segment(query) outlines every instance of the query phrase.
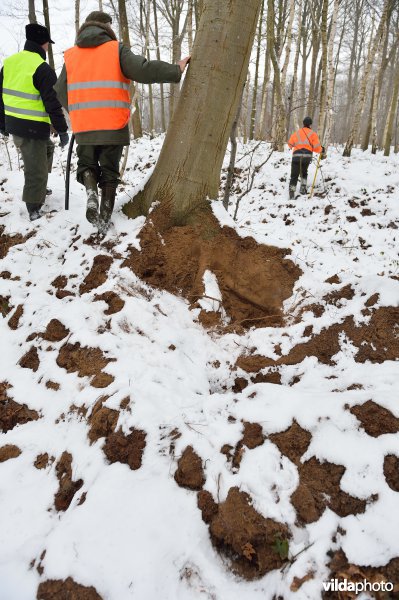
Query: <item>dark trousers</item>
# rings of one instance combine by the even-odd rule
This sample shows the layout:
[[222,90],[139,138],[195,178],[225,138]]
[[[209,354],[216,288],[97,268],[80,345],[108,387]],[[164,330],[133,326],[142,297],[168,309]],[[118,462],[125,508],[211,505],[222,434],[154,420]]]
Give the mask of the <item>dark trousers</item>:
[[24,138],[19,136],[13,135],[13,139],[16,146],[20,151],[22,156],[24,169],[24,185],[22,199],[25,203],[42,205],[45,201],[48,175],[51,171],[54,151],[54,144],[50,138],[46,139],[40,139]]
[[291,171],[290,186],[296,187],[299,176],[302,179],[307,180],[308,173],[308,169],[312,159],[312,155],[306,156],[297,156],[293,154],[291,166]]
[[78,182],[83,184],[83,180],[82,175],[84,171],[89,170],[93,172],[97,178],[97,182],[101,188],[105,184],[114,184],[116,187],[120,181],[119,176],[119,165],[123,150],[123,145],[77,145],[77,152],[78,157],[77,178]]

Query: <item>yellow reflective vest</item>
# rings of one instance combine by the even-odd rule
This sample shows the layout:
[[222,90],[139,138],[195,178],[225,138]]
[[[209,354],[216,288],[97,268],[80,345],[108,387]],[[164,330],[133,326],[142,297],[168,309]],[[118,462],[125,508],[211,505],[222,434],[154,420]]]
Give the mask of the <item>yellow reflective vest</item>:
[[50,119],[40,95],[39,91],[34,85],[33,80],[33,76],[39,66],[46,61],[37,53],[24,50],[5,59],[3,67],[3,98],[5,115],[21,119],[50,123]]

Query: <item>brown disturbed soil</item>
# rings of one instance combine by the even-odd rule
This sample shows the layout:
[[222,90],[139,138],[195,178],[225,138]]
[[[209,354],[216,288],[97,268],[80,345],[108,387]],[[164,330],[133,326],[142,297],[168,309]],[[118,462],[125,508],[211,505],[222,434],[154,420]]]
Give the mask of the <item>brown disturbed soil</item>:
[[102,437],[107,437],[115,431],[119,415],[119,411],[105,407],[103,404],[107,398],[100,398],[96,403],[88,420],[90,427],[88,434],[91,444]]
[[72,478],[72,455],[65,451],[61,456],[56,466],[56,471],[59,482],[59,488],[54,497],[54,504],[57,511],[66,511],[70,505],[75,494],[83,485],[83,480],[73,481]]
[[34,410],[30,410],[26,405],[22,405],[9,398],[6,391],[11,387],[7,382],[0,382],[0,431],[4,433],[12,429],[19,424],[24,424],[28,422],[39,418],[39,414]]
[[18,328],[20,319],[22,316],[24,311],[23,306],[24,305],[18,305],[16,309],[13,314],[8,321],[8,325],[12,330],[16,330]]
[[97,255],[94,259],[92,267],[90,271],[80,286],[79,291],[80,295],[81,294],[87,293],[96,288],[102,285],[107,279],[109,269],[113,261],[112,257],[108,255]]
[[186,447],[178,461],[178,468],[175,473],[174,478],[178,485],[193,490],[200,490],[205,482],[205,477],[201,459],[195,452],[191,446]]
[[292,365],[300,363],[308,356],[314,356],[323,364],[333,365],[332,357],[340,350],[339,335],[344,333],[359,350],[354,358],[356,362],[362,363],[369,361],[376,363],[381,363],[387,360],[396,360],[399,355],[399,340],[396,334],[396,327],[399,320],[399,308],[393,307],[383,307],[374,311],[368,324],[356,327],[352,317],[347,318],[340,324],[335,324],[316,335],[307,342],[297,345],[286,355],[276,360],[258,355],[240,356],[235,365],[248,373],[256,373],[264,368],[281,365]]
[[39,600],[102,600],[102,598],[92,586],[86,587],[77,583],[70,577],[65,580],[48,580],[39,584],[36,599]]
[[205,270],[210,270],[216,275],[222,296],[223,307],[232,322],[231,326],[241,327],[278,325],[282,323],[282,304],[292,293],[293,287],[301,272],[299,268],[286,258],[290,251],[269,246],[259,245],[251,238],[240,238],[232,229],[220,227],[212,216],[204,226],[195,228],[190,226],[174,227],[164,232],[162,240],[151,223],[144,227],[140,235],[141,251],[131,248],[129,256],[122,265],[130,268],[137,275],[151,285],[175,293],[181,293],[193,306],[204,294],[203,277]]
[[43,339],[47,341],[54,342],[58,342],[65,338],[70,332],[58,319],[52,319],[48,324],[44,333],[43,334]]
[[[392,592],[376,592],[374,596],[376,600],[396,600],[399,596],[399,558],[395,558],[385,565],[380,567],[361,566],[349,563],[344,552],[340,549],[334,553],[329,553],[332,558],[329,564],[330,574],[326,579],[329,580],[333,578],[342,581],[346,578],[348,582],[361,583],[365,580],[371,583],[393,582],[394,586]],[[355,592],[347,591],[341,591],[337,592],[323,592],[323,600],[354,600],[358,597]]]
[[110,434],[106,439],[103,450],[107,458],[110,463],[120,462],[129,466],[132,470],[136,470],[141,467],[143,454],[146,444],[146,434],[143,430],[131,429],[131,433],[125,436],[121,430]]
[[100,295],[96,295],[94,299],[96,301],[104,301],[109,306],[103,313],[107,315],[111,315],[121,311],[125,305],[125,301],[118,296],[115,292],[109,291]]
[[32,346],[28,352],[20,359],[19,363],[22,368],[30,369],[35,372],[39,369],[40,361],[38,354],[36,346]]
[[287,457],[298,466],[301,458],[308,448],[310,444],[312,436],[311,436],[310,432],[304,429],[294,420],[291,426],[285,431],[269,435],[269,439],[278,447],[281,453]]
[[387,483],[392,490],[399,493],[399,457],[394,455],[386,455],[384,461],[384,473]]
[[17,446],[13,445],[6,445],[2,447],[0,447],[0,463],[4,462],[10,459],[12,459],[18,457],[21,453],[21,451]]
[[290,535],[286,526],[271,519],[266,519],[256,511],[252,505],[251,496],[235,487],[229,490],[226,501],[218,505],[213,500],[208,492],[200,493],[198,497],[198,504],[202,511],[204,521],[209,523],[209,529],[212,541],[218,551],[231,560],[233,570],[240,576],[248,580],[259,578],[271,570],[281,568],[286,557],[281,557],[277,544],[282,541],[287,541]]
[[26,237],[20,234],[10,235],[4,233],[5,226],[1,225],[0,228],[0,259],[3,259],[7,254],[10,248],[16,245],[25,243],[34,233],[34,232],[29,233]]
[[299,523],[311,523],[319,519],[327,507],[337,514],[342,517],[352,514],[364,513],[366,506],[366,501],[351,496],[340,489],[340,481],[345,471],[345,467],[327,462],[322,463],[314,457],[312,458],[304,463],[297,464],[300,480],[299,485],[291,497],[291,502],[296,510]]
[[367,434],[373,437],[377,437],[384,434],[395,433],[399,432],[399,419],[394,416],[390,411],[370,400],[361,405],[356,405],[351,408],[350,411],[360,422]]
[[262,445],[264,442],[265,438],[262,427],[258,423],[254,423],[244,422],[243,425],[244,426],[242,439],[237,443],[232,461],[233,467],[238,469],[245,451],[245,448],[252,449]]
[[56,361],[58,366],[65,369],[68,373],[77,372],[79,377],[87,376],[92,378],[90,385],[97,388],[104,388],[114,381],[114,376],[102,372],[102,369],[115,359],[107,359],[99,348],[82,347],[79,343],[72,344],[66,343],[61,347]]
[[44,453],[37,456],[34,465],[36,469],[40,470],[45,468],[54,462],[54,457],[49,457],[48,453]]

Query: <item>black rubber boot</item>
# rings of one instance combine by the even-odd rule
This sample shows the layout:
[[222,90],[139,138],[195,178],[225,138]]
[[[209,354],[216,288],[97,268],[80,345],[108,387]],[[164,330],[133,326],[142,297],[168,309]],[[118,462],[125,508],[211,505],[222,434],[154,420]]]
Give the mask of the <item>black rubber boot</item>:
[[307,194],[307,180],[303,178],[301,178],[300,193],[300,194],[304,195]]
[[41,211],[42,205],[43,204],[36,204],[26,203],[27,210],[31,221],[34,221],[41,218],[43,215]]
[[112,184],[104,184],[102,188],[101,201],[100,212],[100,216],[99,233],[105,234],[109,227],[112,214],[114,208],[116,193],[116,185]]
[[87,196],[86,219],[92,224],[98,228],[99,220],[98,210],[99,204],[97,182],[95,174],[90,170],[85,170],[82,175],[84,185],[86,189]]
[[291,199],[295,199],[296,187],[297,186],[290,185],[289,188],[289,198]]

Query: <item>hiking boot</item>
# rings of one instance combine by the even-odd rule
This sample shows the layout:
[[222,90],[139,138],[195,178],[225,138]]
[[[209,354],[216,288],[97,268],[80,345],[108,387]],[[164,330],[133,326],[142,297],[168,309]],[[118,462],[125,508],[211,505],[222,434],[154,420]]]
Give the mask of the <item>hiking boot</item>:
[[84,185],[86,189],[87,197],[86,218],[89,222],[95,226],[98,226],[99,220],[98,209],[99,205],[97,184],[97,180],[95,174],[90,170],[84,171],[82,176]]
[[42,205],[43,204],[38,204],[26,203],[26,205],[30,220],[33,221],[40,219],[43,215],[41,211]]
[[289,185],[289,198],[291,199],[295,199],[296,186]]
[[105,183],[102,188],[101,200],[100,213],[100,224],[102,231],[102,233],[106,233],[109,227],[109,224],[112,214],[114,208],[116,192],[116,184],[109,184]]

